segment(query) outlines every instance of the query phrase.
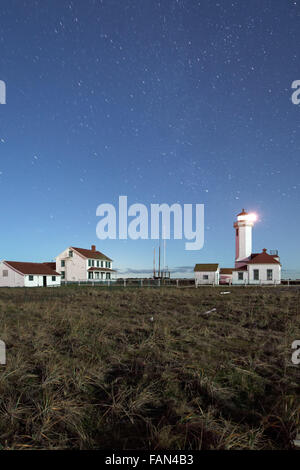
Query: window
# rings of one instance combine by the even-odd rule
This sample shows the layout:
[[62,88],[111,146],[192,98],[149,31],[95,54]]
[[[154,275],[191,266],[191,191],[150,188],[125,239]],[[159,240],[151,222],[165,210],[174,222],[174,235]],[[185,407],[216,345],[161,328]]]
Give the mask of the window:
[[103,261],[101,261],[101,267],[105,267],[103,265]]
[[253,279],[255,280],[259,280],[259,271],[258,269],[254,269],[253,272]]
[[106,268],[110,268],[110,262],[106,262]]
[[238,280],[243,280],[244,278],[244,273],[242,272],[238,272]]
[[91,266],[94,267],[94,260],[91,260]]
[[61,271],[61,278],[62,280],[65,279],[65,271]]
[[89,259],[88,262],[88,266],[91,267],[92,266],[91,261],[93,261]]
[[65,267],[65,260],[61,260],[61,267]]
[[203,275],[203,280],[208,280],[209,276],[207,275]]
[[33,275],[29,275],[29,281],[33,281],[34,280],[34,276]]
[[272,279],[273,281],[273,270],[271,269],[267,269],[267,280],[271,281]]
[[73,257],[73,251],[71,250],[69,250],[69,257]]
[[109,280],[110,278],[110,273],[106,273],[106,279]]
[[8,277],[8,270],[3,270],[3,277]]
[[55,282],[56,280],[56,276],[52,276],[52,281]]
[[100,263],[98,259],[97,262],[97,267],[99,267]]
[[91,279],[93,279],[93,272],[89,272],[88,274],[88,278]]
[[95,272],[95,279],[99,279],[99,272]]

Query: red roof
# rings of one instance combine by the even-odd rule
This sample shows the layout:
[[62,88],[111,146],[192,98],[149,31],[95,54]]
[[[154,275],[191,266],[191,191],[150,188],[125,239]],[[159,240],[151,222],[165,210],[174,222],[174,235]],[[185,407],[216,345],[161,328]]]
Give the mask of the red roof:
[[244,210],[246,209],[242,209],[242,210],[243,211],[236,216],[248,215],[248,213]]
[[5,264],[9,266],[23,274],[36,275],[51,275],[60,276],[60,274],[58,273],[50,267],[45,263],[20,262],[12,261],[4,261]]
[[247,264],[246,264],[244,265],[243,265],[237,268],[234,268],[233,271],[247,271]]
[[56,262],[44,262],[43,264],[47,265],[49,267],[55,271],[56,269]]
[[261,253],[252,253],[249,258],[250,260],[259,255]]
[[248,262],[248,264],[280,264],[280,262],[272,255],[268,254],[266,249],[263,249],[262,253],[254,254],[251,255],[251,259]]
[[71,248],[79,253],[84,257],[88,259],[100,259],[109,261],[113,261],[111,259],[99,251],[90,249],[85,249],[81,248],[71,247]]
[[220,274],[228,275],[232,274],[233,268],[221,268],[220,270]]
[[115,270],[107,268],[99,267],[92,267],[87,270],[89,271],[95,271],[99,272],[103,271],[108,272],[115,272]]

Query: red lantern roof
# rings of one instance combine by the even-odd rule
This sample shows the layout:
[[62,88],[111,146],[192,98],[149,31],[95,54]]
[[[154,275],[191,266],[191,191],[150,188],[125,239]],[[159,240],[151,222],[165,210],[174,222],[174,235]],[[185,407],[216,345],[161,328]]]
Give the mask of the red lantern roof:
[[237,217],[245,215],[249,215],[248,214],[245,210],[246,209],[242,209],[242,212],[237,215]]

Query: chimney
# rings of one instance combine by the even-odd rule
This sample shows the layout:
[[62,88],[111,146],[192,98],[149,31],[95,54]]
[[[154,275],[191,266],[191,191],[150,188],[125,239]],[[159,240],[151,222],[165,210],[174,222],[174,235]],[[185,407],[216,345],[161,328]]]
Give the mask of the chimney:
[[96,246],[94,245],[91,246],[91,251],[95,252],[96,250]]

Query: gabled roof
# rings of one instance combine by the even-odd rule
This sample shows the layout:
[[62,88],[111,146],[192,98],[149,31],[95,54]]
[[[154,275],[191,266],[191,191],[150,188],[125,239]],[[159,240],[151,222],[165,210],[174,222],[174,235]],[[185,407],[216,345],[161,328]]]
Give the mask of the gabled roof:
[[17,271],[23,274],[36,275],[51,275],[60,276],[60,274],[58,273],[50,267],[45,263],[20,262],[14,261],[6,261],[5,259],[4,263],[12,268]]
[[51,269],[56,270],[56,262],[46,262],[42,263],[44,264],[51,268]]
[[217,263],[209,263],[207,264],[196,264],[194,268],[194,272],[215,272],[218,270],[219,266],[219,264]]
[[220,270],[220,274],[232,274],[232,272],[234,268],[221,268]]
[[279,264],[280,266],[280,262],[272,255],[268,254],[266,249],[263,249],[262,253],[254,254],[252,254],[249,261],[248,260],[248,264]]
[[233,268],[233,271],[247,271],[248,267],[247,267],[248,265],[246,264],[239,267],[235,268]]
[[253,253],[249,256],[249,260],[250,260],[257,256],[258,255],[260,254],[258,253]]
[[88,259],[100,259],[108,261],[112,261],[111,259],[99,251],[95,250],[79,248],[75,247],[71,247],[71,249],[76,251],[82,255],[84,257]]

